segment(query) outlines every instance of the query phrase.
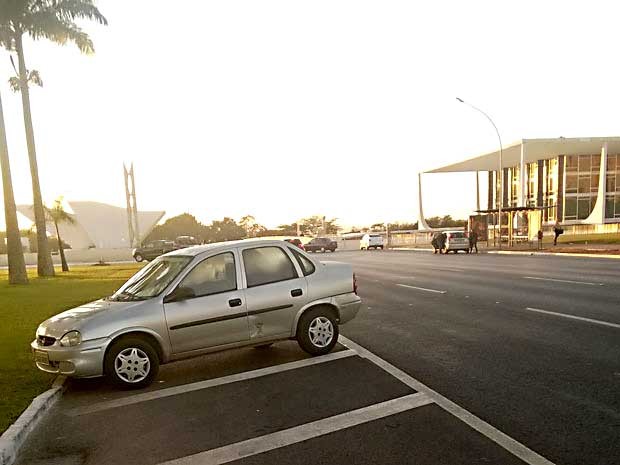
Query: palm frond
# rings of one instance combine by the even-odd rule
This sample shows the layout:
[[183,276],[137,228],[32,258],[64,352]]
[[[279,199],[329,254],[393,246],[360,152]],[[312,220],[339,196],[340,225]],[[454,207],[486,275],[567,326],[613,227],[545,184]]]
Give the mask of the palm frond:
[[87,19],[98,23],[104,25],[108,24],[107,20],[100,12],[97,7],[93,4],[92,0],[57,0],[52,8],[53,8],[62,19],[73,22],[76,19]]
[[28,76],[27,78],[28,82],[38,86],[41,87],[43,86],[43,82],[40,76],[40,74],[37,70],[33,70],[28,72]]
[[16,93],[20,91],[21,87],[19,79],[17,76],[14,76],[9,79],[9,85],[12,91]]
[[90,54],[94,52],[94,46],[88,34],[84,32],[75,24],[58,17],[54,14],[50,14],[50,10],[41,10],[30,15],[28,23],[24,25],[24,32],[26,32],[34,39],[44,38],[64,46],[68,42],[74,42],[81,52],[86,54]]

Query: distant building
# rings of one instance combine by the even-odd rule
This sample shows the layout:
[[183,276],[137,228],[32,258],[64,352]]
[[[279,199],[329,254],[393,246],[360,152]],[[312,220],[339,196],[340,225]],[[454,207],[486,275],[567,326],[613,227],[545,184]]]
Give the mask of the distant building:
[[[68,201],[76,224],[60,223],[59,228],[62,240],[74,249],[103,248],[127,248],[131,247],[129,236],[127,210],[123,208],[97,202],[81,201]],[[165,211],[143,211],[138,213],[140,239],[145,238],[164,215]],[[18,211],[29,219],[34,222],[34,215],[32,206],[21,205],[17,207]],[[47,223],[47,233],[55,236],[56,232],[53,224]]]
[[486,204],[487,210],[497,209],[501,200],[502,208],[519,207],[542,207],[543,225],[550,225],[558,221],[565,225],[574,226],[574,231],[583,230],[602,232],[616,230],[620,221],[620,137],[594,137],[585,138],[524,139],[503,149],[503,162],[501,171],[503,190],[499,194],[499,150],[427,172],[431,173],[487,171],[488,195]]

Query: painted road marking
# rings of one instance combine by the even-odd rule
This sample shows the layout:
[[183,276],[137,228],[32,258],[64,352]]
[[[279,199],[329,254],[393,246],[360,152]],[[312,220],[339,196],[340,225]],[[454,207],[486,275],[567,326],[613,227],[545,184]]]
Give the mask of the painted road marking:
[[554,465],[554,464],[522,444],[451,401],[376,355],[340,334],[339,342],[346,347],[355,351],[362,357],[371,361],[410,387],[425,395],[442,408],[458,418],[520,459],[530,465]]
[[522,277],[525,279],[538,280],[546,281],[559,282],[565,283],[578,284],[596,286],[602,286],[605,284],[601,283],[584,282],[568,280],[549,278],[535,277],[527,276]]
[[620,329],[620,324],[613,323],[599,320],[576,316],[567,314],[559,313],[541,309],[527,307],[526,310],[560,317],[582,321],[595,324],[616,328]]
[[446,291],[437,290],[425,288],[402,284],[397,283],[396,285],[402,287],[423,291],[435,293],[444,294],[448,291]]
[[236,382],[243,381],[264,376],[286,371],[319,364],[356,355],[355,351],[349,350],[334,352],[324,355],[254,370],[218,378],[163,389],[129,396],[118,399],[102,402],[88,406],[75,408],[67,411],[65,415],[72,416],[78,416],[138,403],[181,394]]
[[334,432],[349,428],[433,403],[425,394],[418,393],[390,400],[316,421],[221,447],[165,462],[159,465],[189,465],[222,464],[294,444]]

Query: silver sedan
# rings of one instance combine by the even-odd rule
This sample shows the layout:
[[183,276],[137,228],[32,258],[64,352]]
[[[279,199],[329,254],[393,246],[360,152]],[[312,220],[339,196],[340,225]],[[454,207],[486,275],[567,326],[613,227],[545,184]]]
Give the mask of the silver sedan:
[[186,248],[160,256],[133,276],[112,296],[63,312],[43,322],[38,328],[31,346],[37,367],[43,371],[77,377],[108,376],[119,385],[137,388],[150,384],[156,377],[160,364],[180,359],[236,347],[269,345],[275,341],[295,338],[304,351],[314,355],[325,354],[335,346],[339,334],[338,326],[355,318],[361,304],[354,275],[350,264],[315,261],[299,249],[283,241],[247,240]]

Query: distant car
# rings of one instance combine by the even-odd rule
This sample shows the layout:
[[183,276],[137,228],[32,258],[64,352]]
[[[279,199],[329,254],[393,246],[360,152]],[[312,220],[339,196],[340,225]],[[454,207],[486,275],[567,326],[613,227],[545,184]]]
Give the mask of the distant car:
[[365,234],[360,241],[360,250],[370,250],[371,248],[378,249],[378,248],[383,250],[384,247],[383,236],[379,234]]
[[279,240],[247,240],[206,245],[174,251],[157,258],[132,277],[112,296],[71,309],[50,318],[38,326],[31,348],[37,368],[45,372],[76,377],[108,376],[115,384],[127,388],[142,388],[153,382],[161,364],[210,352],[246,346],[264,346],[280,340],[296,339],[302,349],[312,355],[321,355],[330,352],[338,342],[339,326],[353,319],[361,307],[355,275],[349,263],[315,261],[298,248]]
[[446,237],[447,237],[446,241],[445,246],[446,253],[451,252],[458,253],[459,250],[466,251],[464,252],[469,253],[469,240],[465,232],[461,231],[445,231]]
[[138,262],[141,262],[145,260],[149,261],[154,259],[159,256],[169,252],[175,250],[175,246],[174,242],[165,240],[155,240],[157,241],[152,241],[140,247],[134,249],[132,253],[133,258]]
[[334,252],[337,248],[337,242],[328,238],[323,237],[319,237],[313,239],[305,245],[305,250],[309,252],[324,252],[328,251]]
[[304,245],[303,244],[300,239],[296,238],[291,238],[293,239],[285,239],[285,241],[290,243],[294,245],[303,250],[306,250]]
[[182,248],[188,247],[201,244],[199,240],[192,236],[178,236],[174,241],[175,248],[179,249]]

